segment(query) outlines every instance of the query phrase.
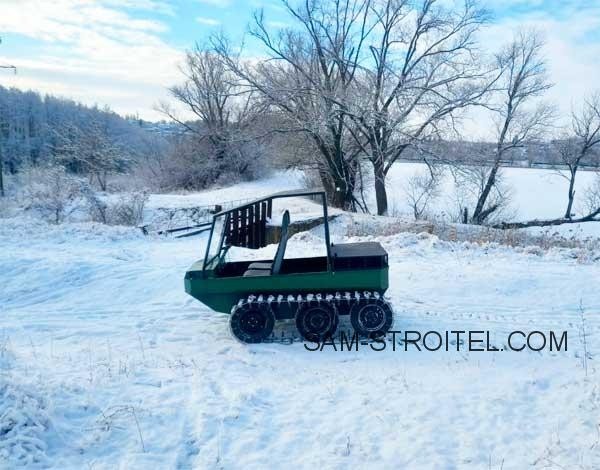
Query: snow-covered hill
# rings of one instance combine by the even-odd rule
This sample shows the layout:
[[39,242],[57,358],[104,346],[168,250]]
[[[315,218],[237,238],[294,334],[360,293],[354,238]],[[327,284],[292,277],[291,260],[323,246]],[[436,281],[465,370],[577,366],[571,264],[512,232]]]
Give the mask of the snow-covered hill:
[[[395,330],[490,330],[493,343],[501,348],[512,330],[568,331],[567,352],[419,352],[414,349],[376,352],[362,345],[359,351],[307,351],[301,343],[241,345],[228,334],[227,315],[214,313],[185,294],[182,277],[187,267],[202,255],[207,238],[169,239],[142,236],[137,230],[88,224],[66,224],[58,227],[27,219],[3,219],[0,230],[0,468],[12,468],[19,464],[55,469],[170,468],[344,468],[368,465],[375,468],[448,469],[600,468],[600,384],[595,359],[599,347],[600,263],[576,258],[571,250],[514,249],[501,246],[446,242],[428,234],[377,235],[377,228],[367,237],[353,239],[381,241],[390,256],[390,297],[396,312]],[[323,241],[317,229],[290,239],[290,256],[321,249]],[[336,242],[348,240],[345,216],[337,220],[331,230]],[[587,375],[584,368],[582,331],[586,329]],[[266,247],[261,254],[274,253],[274,247]],[[294,331],[287,324],[277,331]]]

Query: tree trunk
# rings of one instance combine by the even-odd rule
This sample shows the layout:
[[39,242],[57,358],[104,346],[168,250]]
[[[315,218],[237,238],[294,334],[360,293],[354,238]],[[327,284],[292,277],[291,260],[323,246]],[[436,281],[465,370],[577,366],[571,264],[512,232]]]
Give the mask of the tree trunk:
[[499,157],[496,161],[489,175],[484,188],[481,194],[478,199],[476,207],[473,214],[472,221],[477,224],[482,224],[487,217],[492,211],[484,211],[485,204],[493,187],[495,183],[497,173],[499,169]]
[[388,202],[386,188],[385,183],[385,179],[386,175],[384,171],[384,167],[383,163],[377,162],[373,162],[375,182],[374,181],[377,209],[377,215],[388,215]]
[[569,219],[573,218],[571,213],[574,200],[575,192],[574,188],[575,180],[575,176],[577,171],[576,167],[570,170],[571,176],[569,180],[568,199],[568,203],[564,217],[564,218]]
[[100,190],[104,192],[106,191],[107,187],[107,172],[101,170],[96,173],[96,178],[99,185]]
[[504,229],[516,229],[532,227],[540,227],[555,226],[565,224],[592,222],[600,222],[599,215],[600,217],[600,208],[599,208],[585,216],[577,219],[569,218],[565,218],[542,220],[537,219],[525,222],[504,222],[492,226],[493,228]]
[[328,202],[331,206],[345,210],[351,210],[353,198],[352,197],[352,192],[345,181],[341,178],[329,174],[325,171],[319,171],[320,177],[327,196]]

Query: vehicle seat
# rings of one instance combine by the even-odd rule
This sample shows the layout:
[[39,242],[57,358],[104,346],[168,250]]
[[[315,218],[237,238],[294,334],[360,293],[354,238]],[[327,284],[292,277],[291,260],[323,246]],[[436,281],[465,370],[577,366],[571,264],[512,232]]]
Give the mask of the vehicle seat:
[[248,266],[248,270],[243,275],[244,277],[265,276],[272,274],[279,274],[282,265],[287,243],[288,235],[288,229],[290,221],[290,215],[288,210],[286,210],[283,215],[282,219],[281,234],[280,241],[274,259],[273,263],[252,263]]
[[265,270],[270,271],[271,268],[273,263],[271,262],[254,262],[256,263],[251,263],[248,267],[248,269]]
[[272,273],[268,270],[260,269],[249,269],[244,272],[243,277],[253,277],[264,276],[268,276]]

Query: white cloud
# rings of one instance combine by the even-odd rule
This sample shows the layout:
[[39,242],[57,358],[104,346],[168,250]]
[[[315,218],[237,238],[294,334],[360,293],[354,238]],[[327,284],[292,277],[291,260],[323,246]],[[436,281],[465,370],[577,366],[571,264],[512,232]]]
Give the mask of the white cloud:
[[[20,57],[11,51],[10,35],[0,47],[0,62],[18,65],[19,73],[15,76],[6,73],[0,76],[2,85],[32,88],[45,92],[71,96],[86,103],[110,104],[118,112],[138,112],[145,117],[158,117],[153,107],[159,100],[168,98],[166,88],[182,80],[177,66],[182,62],[183,52],[167,43],[163,38],[170,30],[166,21],[174,12],[173,5],[165,0],[1,0],[0,31],[26,36],[35,40],[35,56]],[[545,32],[547,43],[545,51],[551,80],[557,85],[547,93],[548,100],[557,103],[563,116],[567,117],[572,105],[578,103],[584,95],[600,87],[597,78],[600,74],[600,7],[578,7],[568,1],[559,12],[534,11],[499,19],[481,33],[482,47],[491,53],[510,39],[511,32],[520,27],[533,27]],[[479,118],[467,127],[477,133],[489,124]],[[232,2],[215,0],[194,0],[205,5],[224,7]],[[220,24],[216,18],[201,16],[196,21],[209,26]],[[270,27],[286,27],[283,22],[271,22]],[[522,0],[505,0],[514,3]]]
[[[584,96],[596,90],[600,90],[600,84],[597,79],[600,75],[600,34],[600,7],[592,8],[573,8],[565,4],[559,15],[555,12],[550,13],[542,10],[501,19],[483,30],[481,34],[481,43],[486,52],[493,52],[511,40],[512,34],[520,29],[533,29],[542,33],[545,41],[544,55],[546,59],[549,79],[555,85],[541,98],[556,105],[559,111],[556,125],[561,126],[569,122],[571,109],[580,104]],[[476,117],[466,124],[467,135],[476,138],[487,138],[490,134],[484,130],[490,125],[489,119],[482,112],[469,113]]]
[[[142,117],[157,118],[154,107],[158,100],[167,98],[166,88],[181,80],[177,67],[183,57],[183,53],[164,42],[161,36],[169,29],[165,23],[143,16],[145,10],[169,14],[163,2],[147,0],[56,0],[49,2],[30,0],[3,0],[0,20],[0,32],[19,34],[37,40],[35,57],[23,58],[10,54],[10,45],[6,42],[0,47],[1,61],[13,64],[18,67],[18,75],[9,77],[2,76],[2,85],[36,89],[42,92],[68,96],[89,104],[107,104],[122,113],[139,112]],[[127,9],[136,9],[136,15]]]
[[105,0],[105,3],[112,6],[126,8],[150,11],[153,11],[157,13],[171,16],[175,16],[175,9],[172,4],[168,3],[167,1],[153,0]]
[[210,6],[221,8],[226,8],[230,6],[232,1],[228,0],[197,0],[199,3]]
[[268,21],[266,22],[269,27],[276,29],[282,29],[290,27],[290,24],[282,21]]
[[198,17],[197,16],[196,21],[197,22],[204,25],[212,26],[216,26],[220,24],[220,21],[212,18],[204,17]]
[[542,32],[546,41],[545,51],[550,79],[556,84],[548,93],[548,98],[556,102],[564,112],[569,112],[572,100],[580,100],[583,95],[592,91],[598,84],[597,78],[600,74],[600,38],[596,37],[595,42],[585,38],[589,34],[594,34],[600,31],[600,10],[588,10],[575,13],[559,20],[539,15],[524,18],[520,21],[512,21],[496,26],[490,33],[498,38],[498,42],[507,40],[507,30],[515,30],[520,27],[533,28]]

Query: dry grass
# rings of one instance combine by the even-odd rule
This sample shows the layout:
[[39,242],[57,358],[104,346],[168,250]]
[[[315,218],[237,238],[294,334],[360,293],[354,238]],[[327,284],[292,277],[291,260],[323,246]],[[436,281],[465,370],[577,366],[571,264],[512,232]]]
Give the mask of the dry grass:
[[545,252],[553,248],[560,248],[577,250],[577,258],[583,262],[597,259],[600,248],[600,238],[589,237],[585,238],[573,236],[565,237],[556,232],[544,232],[540,234],[534,234],[529,231],[521,229],[500,230],[489,227],[451,223],[440,221],[409,221],[399,218],[371,216],[355,221],[347,226],[347,236],[367,236],[375,234],[386,236],[404,232],[415,233],[425,232],[436,236],[442,240],[457,242],[466,242],[484,245],[493,243],[505,246],[527,248],[534,252],[536,247]]

